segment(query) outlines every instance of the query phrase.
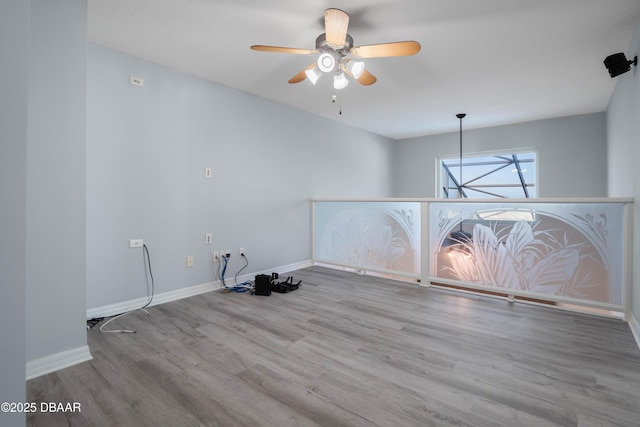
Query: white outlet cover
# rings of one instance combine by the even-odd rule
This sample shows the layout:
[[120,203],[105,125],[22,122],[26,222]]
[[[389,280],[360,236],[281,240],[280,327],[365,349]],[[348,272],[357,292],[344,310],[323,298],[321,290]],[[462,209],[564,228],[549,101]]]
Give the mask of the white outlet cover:
[[142,239],[131,239],[129,242],[129,247],[132,248],[139,248],[143,247],[144,243],[144,240]]
[[144,86],[144,82],[142,78],[134,77],[135,76],[130,76],[129,79],[129,84],[137,86],[142,87]]
[[205,178],[211,178],[212,176],[212,169],[210,168],[205,168]]

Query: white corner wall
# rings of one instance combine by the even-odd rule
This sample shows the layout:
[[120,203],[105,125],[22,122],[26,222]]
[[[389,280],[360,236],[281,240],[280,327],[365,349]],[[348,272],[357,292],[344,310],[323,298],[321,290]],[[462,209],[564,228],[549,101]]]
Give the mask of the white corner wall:
[[27,377],[33,377],[47,372],[42,367],[53,366],[47,362],[61,354],[74,356],[65,360],[66,365],[90,359],[86,343],[85,250],[85,186],[86,164],[85,158],[87,6],[86,1],[70,0],[31,0],[29,71],[26,212],[26,337]]
[[[607,115],[608,167],[608,176],[609,180],[608,191],[610,197],[634,197],[634,225],[633,244],[635,251],[634,259],[637,259],[640,251],[640,208],[637,204],[640,200],[640,170],[637,164],[637,160],[640,155],[640,103],[640,68],[633,66],[631,71],[616,78],[616,85],[608,106]],[[640,316],[640,266],[636,261],[633,265],[632,310],[634,318],[631,324],[640,347],[640,327],[638,323]],[[626,53],[628,59],[640,55],[640,22],[639,20],[630,46]]]
[[[0,84],[0,158],[0,343],[0,402],[23,402],[26,398],[25,375],[25,329],[26,211],[27,162],[28,68],[30,3],[22,0],[9,0],[0,2]],[[25,415],[21,413],[2,413],[0,415],[0,425],[10,427],[25,425]]]
[[[549,119],[488,128],[465,130],[463,125],[463,153],[478,153],[488,151],[506,151],[526,148],[538,152],[538,197],[605,197],[607,189],[606,154],[606,122],[605,113],[588,114]],[[436,163],[439,156],[457,155],[459,151],[459,131],[396,141],[394,153],[394,176],[393,197],[436,197],[436,173],[439,169]],[[458,120],[452,113],[452,121]]]
[[[216,279],[208,250],[230,250],[232,255],[226,279],[233,281],[233,276],[244,264],[238,255],[238,249],[243,247],[250,263],[242,274],[268,273],[281,266],[294,265],[310,261],[310,199],[325,197],[390,197],[393,141],[242,92],[90,43],[88,50],[87,243],[87,307],[92,314],[128,301],[144,301],[148,291],[142,250],[128,248],[129,239],[142,238],[150,249],[156,294],[171,294],[212,282]],[[143,79],[144,87],[129,85],[130,75]],[[205,233],[212,233],[213,242],[210,248],[204,244]],[[186,268],[187,255],[194,256],[194,267]],[[204,178],[205,168],[212,168],[213,178]]]

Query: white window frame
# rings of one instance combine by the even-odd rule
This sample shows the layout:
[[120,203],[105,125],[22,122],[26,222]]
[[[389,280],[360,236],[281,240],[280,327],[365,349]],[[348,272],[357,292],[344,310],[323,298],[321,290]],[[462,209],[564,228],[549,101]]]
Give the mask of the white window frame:
[[[475,152],[463,153],[463,168],[464,166],[464,160],[470,158],[494,156],[509,156],[515,154],[524,154],[533,153],[535,156],[535,174],[536,180],[530,194],[530,198],[538,198],[540,193],[540,183],[539,167],[540,157],[537,148],[519,148],[517,149],[505,149]],[[460,154],[459,152],[455,154],[439,155],[436,158],[436,165],[435,169],[436,177],[435,181],[436,185],[435,193],[437,198],[444,199],[442,189],[443,185],[442,178],[442,162],[446,160],[455,160],[460,158]],[[464,169],[463,171],[463,179],[464,177]],[[534,191],[535,195],[531,194]]]

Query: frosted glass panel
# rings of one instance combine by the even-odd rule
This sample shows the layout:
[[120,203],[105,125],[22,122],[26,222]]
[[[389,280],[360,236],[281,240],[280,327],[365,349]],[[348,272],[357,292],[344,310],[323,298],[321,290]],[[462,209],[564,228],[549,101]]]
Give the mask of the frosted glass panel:
[[623,304],[624,226],[624,204],[603,203],[430,203],[430,270],[433,280],[448,279],[532,294],[550,295],[619,306]]
[[414,202],[315,202],[315,260],[380,272],[393,272],[402,273],[417,278],[420,273],[420,203]]

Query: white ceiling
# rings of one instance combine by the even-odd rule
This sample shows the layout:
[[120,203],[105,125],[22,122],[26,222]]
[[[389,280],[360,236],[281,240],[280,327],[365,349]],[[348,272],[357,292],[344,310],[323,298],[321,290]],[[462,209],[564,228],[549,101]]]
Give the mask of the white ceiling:
[[[395,139],[453,131],[460,125],[455,113],[468,113],[463,126],[468,129],[570,115],[605,111],[615,82],[607,73],[602,60],[611,53],[627,51],[640,14],[640,0],[353,0],[349,1],[291,0],[89,0],[89,41],[300,109]],[[251,51],[249,45],[260,44],[315,49],[315,38],[323,32],[323,12],[330,7],[340,8],[350,15],[349,33],[357,45],[409,40],[417,40],[423,48],[416,56],[368,59],[365,66],[379,79],[373,86],[362,86],[353,80],[346,89],[335,91],[331,79],[325,76],[314,86],[307,80],[291,86],[286,81],[313,62],[314,57]],[[332,94],[338,95],[338,103],[331,103]]]

